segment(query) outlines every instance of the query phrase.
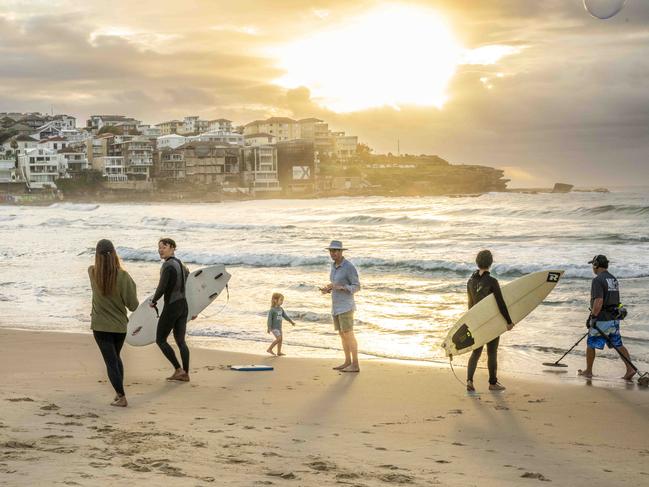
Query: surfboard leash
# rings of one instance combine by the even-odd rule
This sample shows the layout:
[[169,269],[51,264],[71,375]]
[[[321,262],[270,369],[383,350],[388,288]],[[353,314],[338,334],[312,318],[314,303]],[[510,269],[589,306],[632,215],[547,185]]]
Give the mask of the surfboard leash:
[[226,297],[227,295],[226,302],[222,307],[222,308],[217,311],[216,312],[209,315],[206,315],[202,313],[198,313],[201,317],[209,319],[219,314],[225,309],[229,302],[229,286],[227,283],[225,287],[226,291]]
[[461,381],[457,376],[454,370],[452,362],[452,356],[449,356],[449,364],[453,374],[456,380],[464,387],[467,385]]

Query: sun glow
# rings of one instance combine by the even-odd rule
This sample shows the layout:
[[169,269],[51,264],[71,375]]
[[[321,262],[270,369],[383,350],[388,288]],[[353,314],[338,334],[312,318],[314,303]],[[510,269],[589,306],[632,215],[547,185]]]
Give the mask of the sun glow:
[[463,48],[442,16],[430,9],[403,5],[386,5],[331,29],[274,49],[271,54],[276,57],[285,75],[274,81],[280,86],[291,89],[303,86],[309,88],[313,99],[320,105],[337,112],[352,112],[375,107],[390,106],[396,109],[406,105],[443,107],[448,98],[447,89],[460,64],[492,64],[504,56],[514,53],[507,45],[473,51]]

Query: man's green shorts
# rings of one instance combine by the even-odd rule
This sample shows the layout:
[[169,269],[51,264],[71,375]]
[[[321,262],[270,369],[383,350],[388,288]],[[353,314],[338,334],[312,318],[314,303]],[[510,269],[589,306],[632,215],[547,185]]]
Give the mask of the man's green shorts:
[[338,315],[333,315],[334,327],[336,331],[348,332],[353,330],[353,319],[354,311],[352,310]]

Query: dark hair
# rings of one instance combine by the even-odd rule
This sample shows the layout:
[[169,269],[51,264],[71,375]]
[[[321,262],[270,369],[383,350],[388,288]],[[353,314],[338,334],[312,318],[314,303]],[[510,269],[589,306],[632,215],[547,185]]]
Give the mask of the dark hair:
[[169,238],[161,238],[158,243],[158,244],[162,244],[170,246],[175,249],[176,247],[176,243],[173,239]]
[[102,239],[96,244],[95,264],[92,270],[92,276],[102,295],[106,296],[110,296],[115,288],[117,279],[118,272],[121,267],[120,262],[113,244],[110,240]]
[[479,269],[486,269],[490,267],[493,263],[493,257],[492,253],[488,250],[482,250],[477,254],[475,262]]

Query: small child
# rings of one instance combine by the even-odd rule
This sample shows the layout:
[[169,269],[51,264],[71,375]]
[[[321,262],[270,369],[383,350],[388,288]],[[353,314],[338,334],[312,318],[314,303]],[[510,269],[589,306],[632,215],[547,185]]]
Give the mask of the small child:
[[279,293],[273,293],[271,301],[271,308],[268,313],[267,324],[267,332],[274,335],[275,339],[267,350],[271,355],[275,355],[273,348],[277,345],[277,356],[282,356],[286,354],[281,352],[282,340],[282,322],[283,318],[287,319],[294,327],[296,325],[285,312],[281,306],[284,300],[284,296]]

